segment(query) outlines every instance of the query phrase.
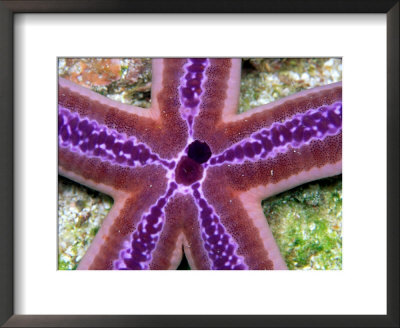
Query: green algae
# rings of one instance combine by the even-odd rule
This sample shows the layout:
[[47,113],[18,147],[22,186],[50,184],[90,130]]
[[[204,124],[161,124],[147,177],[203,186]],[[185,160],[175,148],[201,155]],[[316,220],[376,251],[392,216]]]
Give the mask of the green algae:
[[71,262],[70,261],[66,261],[61,259],[61,256],[59,256],[58,259],[58,270],[76,270],[77,266],[78,265],[75,265],[71,266]]
[[342,218],[342,183],[341,176],[338,176],[306,184],[263,201],[262,206],[272,232],[289,269],[342,269],[342,240],[341,236]]
[[58,202],[58,266],[59,270],[71,270],[75,269],[88,248],[113,204],[112,199],[108,196],[75,183],[63,177],[59,177],[58,186],[59,193]]
[[298,92],[302,90],[335,82],[342,80],[341,59],[337,58],[317,58],[313,59],[303,58],[299,58],[279,59],[275,58],[269,59],[262,59],[260,58],[247,60],[246,69],[242,69],[241,90],[241,95],[239,105],[239,112],[244,112],[250,109],[279,99]]

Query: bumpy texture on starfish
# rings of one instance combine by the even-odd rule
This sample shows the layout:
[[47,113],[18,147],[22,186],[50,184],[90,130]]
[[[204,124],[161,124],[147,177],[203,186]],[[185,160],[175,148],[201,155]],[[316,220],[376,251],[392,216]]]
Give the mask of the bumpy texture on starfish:
[[152,109],[143,109],[115,102],[61,78],[59,84],[59,172],[66,177],[110,195],[114,198],[114,205],[77,269],[172,269],[178,266],[184,252],[192,269],[286,269],[261,208],[261,200],[279,192],[309,181],[341,173],[342,143],[342,93],[341,82],[305,91],[267,105],[256,108],[244,114],[237,115],[241,61],[237,59],[154,59],[153,64]]

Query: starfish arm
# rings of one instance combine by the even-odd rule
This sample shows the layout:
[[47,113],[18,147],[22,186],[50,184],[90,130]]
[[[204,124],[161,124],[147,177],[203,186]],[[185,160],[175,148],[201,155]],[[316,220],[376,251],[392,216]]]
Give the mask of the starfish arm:
[[[202,112],[207,111],[206,115],[221,114],[220,107],[223,103],[221,97],[230,92],[228,88],[235,90],[239,87],[240,77],[234,79],[230,79],[231,84],[225,85],[226,78],[221,80],[220,75],[229,75],[231,71],[240,75],[240,60],[234,60],[236,70],[231,70],[231,60],[196,58],[189,59],[157,59],[153,60],[153,77],[152,92],[153,106],[159,109],[162,116],[162,120],[172,129],[183,120],[189,129],[189,137],[193,137],[193,129],[194,121],[199,119],[198,114]],[[232,107],[237,108],[237,97],[232,97]],[[231,102],[227,98],[225,102]],[[188,135],[184,136],[187,140]]]
[[[229,185],[236,190],[250,194],[259,201],[308,182],[325,178],[341,174],[342,170],[341,151],[341,147],[335,140],[331,140],[332,148],[329,149],[326,145],[320,143],[312,145],[317,149],[314,153],[303,148],[302,151],[307,154],[303,156],[299,155],[289,156],[296,153],[290,152],[278,155],[276,158],[270,161],[261,161],[254,163],[249,163],[235,167],[227,167],[224,173],[227,177]],[[329,155],[332,161],[331,163],[325,156],[333,149],[336,155]]]
[[93,120],[82,117],[77,113],[60,106],[58,119],[59,127],[59,172],[63,175],[76,181],[114,196],[117,191],[129,190],[135,179],[134,175],[148,165],[155,164],[166,168],[173,164],[161,159],[145,144],[140,142],[135,137],[129,137]]
[[286,269],[286,265],[280,254],[279,250],[269,229],[264,215],[261,209],[261,201],[257,202],[253,195],[248,196],[231,188],[228,180],[228,176],[224,174],[224,167],[213,167],[208,170],[207,177],[204,182],[202,188],[204,192],[204,198],[207,202],[214,210],[227,234],[231,237],[235,246],[235,255],[241,259],[245,269],[260,270]]
[[191,268],[193,269],[206,270],[210,270],[212,263],[206,250],[204,246],[204,240],[202,236],[200,210],[197,206],[193,197],[189,197],[183,201],[185,201],[184,207],[187,214],[186,215],[183,228],[184,232],[184,243],[183,241],[185,255]]
[[151,206],[146,205],[147,211],[143,212],[135,230],[131,232],[128,238],[119,250],[119,257],[113,263],[115,269],[131,270],[154,269],[164,269],[176,267],[181,255],[181,247],[179,247],[179,229],[175,229],[174,222],[167,222],[165,212],[176,192],[177,184],[173,182],[168,184],[168,187],[162,195],[155,194],[154,191],[148,191],[148,195],[137,202],[142,206],[150,199],[153,201]]
[[120,103],[112,100],[97,93],[63,78],[59,77],[58,86],[58,103],[59,107],[63,107],[72,112],[77,113],[82,117],[86,117],[96,121],[100,124],[104,124],[111,128],[115,128],[119,132],[138,137],[145,134],[145,129],[150,127],[159,116],[156,110],[150,110],[137,107],[130,105]]
[[[158,241],[159,232],[162,228],[164,222],[161,216],[161,211],[167,201],[162,197],[168,192],[172,194],[167,188],[167,183],[164,172],[158,171],[153,168],[136,178],[136,188],[132,189],[129,194],[125,194],[114,199],[114,204],[110,212],[105,219],[100,229],[85,255],[79,264],[78,269],[123,269],[129,267],[132,269],[141,269],[148,267],[148,258],[142,257],[149,257]],[[162,200],[164,204],[160,204]]]
[[240,88],[241,59],[209,59],[205,81],[202,85],[201,102],[198,115],[195,119],[194,126],[194,139],[203,140],[209,145],[213,153],[218,151],[219,140],[223,134],[223,122],[230,119],[237,113],[238,107]]
[[267,105],[256,109],[232,124],[237,125],[243,124],[238,134],[244,137],[220,153],[215,155],[210,161],[210,165],[227,165],[225,172],[229,177],[232,187],[242,191],[265,185],[264,198],[283,190],[315,179],[340,174],[341,170],[342,150],[342,117],[341,84],[337,83],[331,85],[306,91],[273,104]]
[[176,269],[180,263],[182,258],[182,247],[184,240],[183,229],[184,231],[184,226],[187,226],[187,220],[193,217],[195,209],[190,195],[184,195],[178,192],[168,203],[165,209],[165,224],[161,233],[159,242],[152,256],[152,260],[149,265],[150,269]]
[[186,144],[188,133],[188,127],[184,117],[182,116],[181,81],[185,72],[184,67],[187,63],[187,59],[153,59],[152,64],[152,73],[153,77],[151,93],[152,95],[152,108],[159,113],[159,118],[157,127],[160,131],[160,138],[157,150],[162,156],[167,158],[176,157],[179,152],[183,149]]
[[[176,155],[184,146],[187,134],[187,128],[179,115],[174,112],[175,108],[167,100],[159,101],[149,109],[145,109],[121,103],[111,100],[88,89],[77,85],[63,78],[59,78],[59,94],[58,103],[60,109],[65,110],[77,115],[82,119],[92,120],[99,124],[114,130],[118,133],[125,135],[129,138],[132,137],[145,144],[154,152],[165,158],[170,158]],[[154,88],[155,97],[165,93]],[[156,77],[156,85],[161,84]],[[166,80],[169,80],[167,75]],[[159,106],[162,106],[161,111]]]
[[296,94],[284,98],[260,107],[255,108],[245,113],[228,117],[227,120],[216,125],[218,130],[213,133],[218,135],[218,138],[214,138],[215,141],[211,146],[215,155],[230,147],[243,141],[247,138],[250,138],[262,130],[271,127],[275,123],[282,123],[290,120],[296,115],[302,114],[313,109],[316,110],[322,110],[324,106],[329,106],[342,101],[342,84],[339,82],[324,86],[302,91]]

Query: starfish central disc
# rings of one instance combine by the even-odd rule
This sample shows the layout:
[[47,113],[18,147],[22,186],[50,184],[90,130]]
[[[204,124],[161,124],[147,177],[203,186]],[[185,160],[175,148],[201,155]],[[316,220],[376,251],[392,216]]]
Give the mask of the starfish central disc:
[[192,159],[186,156],[182,157],[177,166],[175,172],[176,178],[176,182],[184,185],[188,186],[201,179],[203,175],[203,167],[198,163]]
[[188,156],[192,159],[201,164],[207,162],[209,158],[210,158],[212,154],[210,149],[207,143],[206,142],[202,142],[198,140],[196,140],[190,144],[188,150]]

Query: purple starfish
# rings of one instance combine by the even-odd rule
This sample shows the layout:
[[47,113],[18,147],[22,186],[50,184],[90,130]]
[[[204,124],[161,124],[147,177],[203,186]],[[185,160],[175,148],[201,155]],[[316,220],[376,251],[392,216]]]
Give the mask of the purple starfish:
[[153,63],[152,108],[148,110],[117,103],[61,78],[59,82],[59,172],[64,176],[114,197],[114,204],[78,269],[169,269],[178,267],[184,252],[192,269],[286,269],[285,264],[279,252],[261,208],[262,199],[305,182],[341,173],[342,104],[341,99],[341,82],[305,91],[267,105],[256,108],[244,114],[237,115],[241,61],[236,59],[155,59]]

